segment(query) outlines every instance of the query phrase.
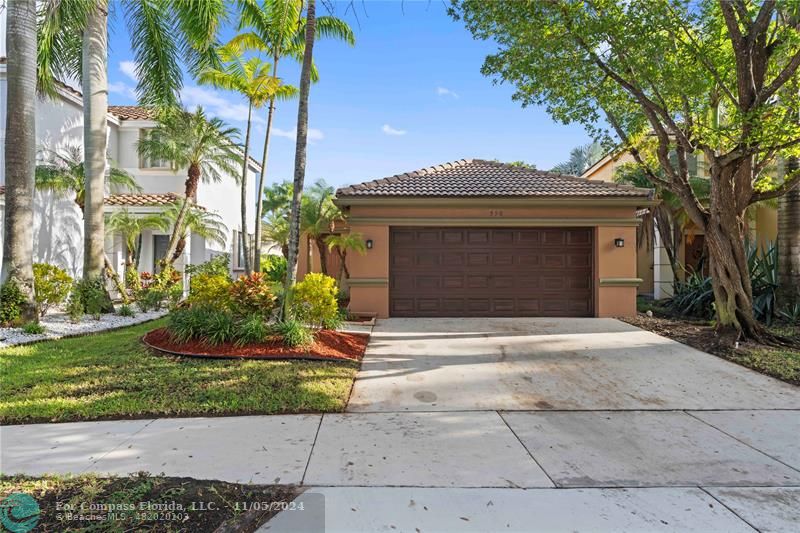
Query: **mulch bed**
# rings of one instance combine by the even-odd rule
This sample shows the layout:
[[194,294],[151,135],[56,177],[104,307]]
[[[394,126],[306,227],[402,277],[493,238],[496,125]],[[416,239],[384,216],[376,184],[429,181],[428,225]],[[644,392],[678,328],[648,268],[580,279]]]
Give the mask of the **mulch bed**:
[[166,328],[160,328],[147,333],[142,340],[148,347],[174,355],[209,358],[276,359],[336,360],[361,361],[369,339],[368,334],[349,333],[327,330],[316,332],[314,343],[308,347],[288,348],[278,339],[263,343],[238,346],[230,342],[212,346],[200,340],[195,340],[183,343],[174,341]]

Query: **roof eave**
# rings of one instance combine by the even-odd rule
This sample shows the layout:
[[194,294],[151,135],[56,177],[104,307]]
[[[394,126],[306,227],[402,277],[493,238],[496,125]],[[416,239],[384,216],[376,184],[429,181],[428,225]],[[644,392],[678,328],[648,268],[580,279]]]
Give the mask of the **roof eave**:
[[464,206],[564,206],[585,205],[647,207],[659,204],[649,196],[536,196],[532,197],[520,196],[468,196],[458,197],[436,196],[395,196],[341,195],[336,198],[334,202],[340,208],[358,205],[407,206],[430,205],[438,205],[451,207]]

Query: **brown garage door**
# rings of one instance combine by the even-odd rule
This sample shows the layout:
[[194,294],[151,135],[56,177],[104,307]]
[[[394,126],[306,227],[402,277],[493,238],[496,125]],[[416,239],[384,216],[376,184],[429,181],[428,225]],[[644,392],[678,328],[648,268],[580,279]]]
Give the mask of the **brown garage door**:
[[394,227],[390,234],[390,316],[589,316],[593,315],[592,284],[592,230],[587,228],[418,228]]

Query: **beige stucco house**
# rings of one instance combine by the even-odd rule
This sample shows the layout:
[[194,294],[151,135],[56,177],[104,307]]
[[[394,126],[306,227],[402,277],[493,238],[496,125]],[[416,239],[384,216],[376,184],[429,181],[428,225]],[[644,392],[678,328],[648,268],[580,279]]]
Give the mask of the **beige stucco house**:
[[[346,231],[361,233],[368,246],[366,255],[348,254],[350,311],[384,317],[485,316],[622,316],[635,314],[637,287],[636,242],[637,210],[652,204],[652,190],[568,176],[478,159],[465,159],[338,189],[336,202],[345,214]],[[301,249],[300,275],[315,269],[318,259],[304,242]]]

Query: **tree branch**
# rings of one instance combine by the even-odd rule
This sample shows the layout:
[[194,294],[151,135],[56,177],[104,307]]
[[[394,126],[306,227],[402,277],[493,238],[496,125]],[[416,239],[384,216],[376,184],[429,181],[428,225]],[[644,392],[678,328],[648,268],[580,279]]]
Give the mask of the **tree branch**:
[[789,179],[785,179],[782,185],[775,189],[770,191],[756,192],[752,194],[748,205],[763,201],[780,197],[788,192],[797,188],[800,186],[800,171],[796,171]]

